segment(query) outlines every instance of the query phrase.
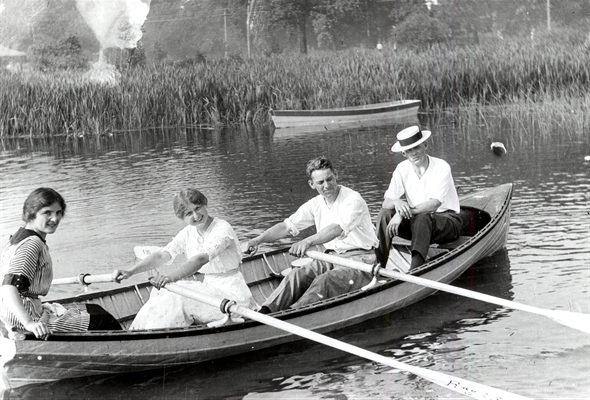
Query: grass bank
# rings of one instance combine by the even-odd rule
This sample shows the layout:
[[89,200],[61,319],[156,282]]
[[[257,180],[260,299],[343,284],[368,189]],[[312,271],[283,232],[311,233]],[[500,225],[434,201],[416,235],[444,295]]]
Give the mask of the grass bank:
[[576,119],[582,130],[589,124],[587,92],[590,87],[590,46],[582,41],[513,41],[500,39],[480,46],[466,47],[437,46],[421,52],[386,48],[382,51],[360,49],[329,53],[318,53],[307,56],[287,55],[251,60],[212,60],[202,63],[150,66],[113,73],[108,81],[94,79],[91,71],[82,73],[0,72],[0,137],[27,136],[98,135],[158,127],[208,126],[249,122],[268,123],[268,109],[313,109],[366,104],[397,99],[420,99],[424,110],[436,110],[460,107],[464,112],[463,118],[468,118],[476,108],[483,118],[482,106],[490,106],[499,112],[544,116],[554,121]]

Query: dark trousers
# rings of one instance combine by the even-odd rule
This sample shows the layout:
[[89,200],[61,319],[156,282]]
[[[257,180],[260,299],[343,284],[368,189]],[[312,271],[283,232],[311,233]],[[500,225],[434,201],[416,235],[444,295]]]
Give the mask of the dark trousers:
[[88,330],[122,330],[121,326],[115,318],[109,313],[100,306],[95,304],[86,304],[87,311],[90,315],[90,320]]
[[[280,285],[273,291],[263,305],[269,308],[272,312],[292,308],[296,308],[322,300],[330,298],[359,289],[371,282],[372,278],[371,274],[350,268],[336,265],[323,261],[315,260],[309,264],[299,268],[295,268],[282,280]],[[375,256],[372,250],[351,250],[337,256],[371,264],[375,261]]]
[[[462,228],[462,222],[458,214],[452,211],[448,211],[440,213],[428,213],[415,215],[410,219],[404,219],[401,223],[398,230],[399,236],[405,239],[411,240],[411,247],[412,253],[417,252],[426,260],[430,244],[435,243],[441,244],[451,242],[457,239],[460,235]],[[382,208],[379,213],[377,221],[377,236],[379,240],[379,245],[375,251],[378,262],[384,267],[386,266],[391,246],[392,239],[387,232],[387,226],[395,214],[395,209],[388,209]]]

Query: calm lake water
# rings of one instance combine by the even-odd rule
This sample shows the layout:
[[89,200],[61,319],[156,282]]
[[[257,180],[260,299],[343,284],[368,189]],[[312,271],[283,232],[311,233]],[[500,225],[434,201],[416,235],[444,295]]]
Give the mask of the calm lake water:
[[[210,214],[229,220],[244,241],[287,216],[315,193],[309,188],[304,171],[307,160],[322,154],[331,158],[339,172],[339,182],[362,193],[375,217],[395,166],[402,158],[389,152],[400,126],[378,128],[281,137],[265,129],[179,132],[131,133],[111,137],[42,141],[0,142],[0,244],[4,247],[10,234],[19,227],[22,204],[29,192],[40,186],[53,187],[64,196],[69,207],[57,233],[48,237],[56,278],[73,276],[83,272],[98,274],[134,265],[134,245],[165,245],[184,225],[172,214],[172,196],[186,186],[199,188],[208,197]],[[507,249],[474,265],[456,285],[538,307],[590,313],[590,160],[590,138],[517,140],[507,132],[498,131],[510,151],[503,157],[495,157],[489,149],[489,134],[478,131],[461,132],[452,124],[434,126],[429,152],[450,162],[460,194],[509,182],[514,183],[512,217]],[[334,334],[335,338],[395,359],[534,398],[585,399],[590,398],[590,336],[562,326],[546,318],[447,294],[440,293],[404,310]],[[86,378],[25,387],[4,396],[16,399],[74,398],[95,399],[319,399],[415,399],[458,398],[456,394],[411,374],[397,371],[321,345],[303,341],[273,349],[196,366],[129,375]],[[49,299],[79,293],[78,286],[53,287]],[[109,287],[94,284],[91,291]]]

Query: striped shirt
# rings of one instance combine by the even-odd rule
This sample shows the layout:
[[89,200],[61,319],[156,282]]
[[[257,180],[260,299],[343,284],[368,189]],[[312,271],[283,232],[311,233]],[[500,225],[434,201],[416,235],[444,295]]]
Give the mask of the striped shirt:
[[[88,330],[89,318],[85,305],[81,305],[68,308],[56,303],[48,304],[43,304],[39,297],[48,294],[53,278],[52,264],[47,245],[39,236],[31,235],[16,243],[10,243],[5,247],[0,262],[0,276],[4,285],[6,275],[20,275],[26,277],[31,284],[28,288],[19,293],[25,309],[34,321],[43,321],[52,332],[57,331],[67,332]],[[0,319],[9,327],[13,327],[24,331],[24,327],[6,304],[4,298],[0,298]]]

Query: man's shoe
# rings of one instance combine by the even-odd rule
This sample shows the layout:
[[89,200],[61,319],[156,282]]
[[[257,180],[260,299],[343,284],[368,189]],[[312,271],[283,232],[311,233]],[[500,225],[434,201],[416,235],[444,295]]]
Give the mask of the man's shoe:
[[270,314],[272,311],[266,306],[261,306],[259,310],[258,309],[258,313],[265,314]]

